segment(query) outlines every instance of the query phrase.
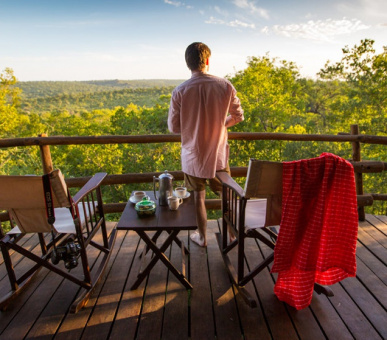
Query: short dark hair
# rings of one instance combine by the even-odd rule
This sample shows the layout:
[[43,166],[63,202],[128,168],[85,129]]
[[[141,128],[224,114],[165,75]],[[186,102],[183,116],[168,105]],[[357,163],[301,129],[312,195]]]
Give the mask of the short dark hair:
[[205,44],[200,42],[194,42],[188,46],[185,52],[185,58],[188,68],[192,71],[202,70],[204,69],[206,65],[206,61],[211,55],[211,51],[209,47]]

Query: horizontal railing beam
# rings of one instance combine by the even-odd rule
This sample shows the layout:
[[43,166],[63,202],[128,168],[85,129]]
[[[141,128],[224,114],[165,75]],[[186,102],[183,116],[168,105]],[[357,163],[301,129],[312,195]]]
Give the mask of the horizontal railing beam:
[[[116,136],[112,135],[102,136],[60,136],[38,137],[0,139],[0,147],[6,147],[54,145],[71,145],[94,144],[122,144],[155,143],[178,142],[182,141],[180,135],[173,134],[157,135],[124,135]],[[228,132],[228,140],[246,140],[246,141],[261,140],[305,141],[334,142],[356,142],[387,145],[387,136],[359,135],[340,134],[338,135],[302,134],[245,132]]]
[[[153,176],[157,177],[163,172],[150,172],[148,173],[132,173],[117,175],[109,175],[103,180],[103,185],[127,184],[138,183],[149,183],[153,182]],[[92,176],[84,176],[86,177],[66,178],[65,180],[68,187],[82,187]],[[231,167],[231,173],[232,177],[246,177],[247,173],[247,167]],[[178,171],[168,171],[174,178],[176,180],[184,180],[184,173],[180,170]]]
[[349,160],[352,164],[354,168],[354,171],[358,173],[378,173],[387,170],[387,164],[386,162],[378,161],[361,161],[355,162],[351,160]]
[[[147,173],[132,173],[117,175],[109,175],[104,179],[103,184],[106,185],[125,184],[138,183],[148,183],[153,182],[153,176],[157,177],[163,172],[151,172]],[[385,171],[387,170],[387,163],[383,162],[375,161],[368,161],[352,162],[355,172],[364,173],[375,173]],[[80,187],[84,185],[92,176],[85,176],[87,177],[66,178],[66,184],[70,187]],[[231,174],[233,178],[247,177],[247,167],[231,167]],[[183,180],[184,176],[182,171],[168,171],[173,176],[175,180]]]

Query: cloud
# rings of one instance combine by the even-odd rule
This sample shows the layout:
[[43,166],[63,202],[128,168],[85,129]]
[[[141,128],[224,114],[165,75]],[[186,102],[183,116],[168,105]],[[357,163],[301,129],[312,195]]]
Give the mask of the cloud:
[[371,27],[364,24],[359,20],[355,19],[348,20],[350,19],[343,18],[342,20],[336,20],[328,19],[324,21],[320,20],[315,21],[311,20],[305,23],[284,25],[275,25],[270,28],[269,27],[265,27],[260,31],[267,34],[272,32],[276,34],[291,38],[296,38],[321,41],[332,41],[333,37],[340,35],[352,33],[370,28]]
[[223,16],[228,16],[228,11],[224,10],[217,6],[215,6],[214,9],[217,13]]
[[235,5],[240,8],[248,10],[250,13],[254,14],[258,13],[257,14],[263,18],[268,19],[269,19],[269,16],[268,11],[262,8],[258,7],[255,6],[255,2],[246,0],[233,0],[234,5]]
[[224,25],[232,27],[239,27],[255,29],[255,25],[246,23],[239,20],[227,21],[221,19],[213,18],[215,17],[210,17],[210,19],[206,21],[205,22],[205,23],[210,24]]
[[190,9],[194,7],[185,4],[185,3],[178,1],[164,0],[164,3],[177,7],[184,7],[188,9]]
[[364,20],[367,20],[375,22],[375,20],[380,21],[385,21],[387,17],[387,2],[384,0],[356,0],[358,1],[346,2],[340,2],[336,5],[337,9],[343,13],[346,13],[346,15],[359,16]]
[[175,6],[175,7],[179,7],[182,6],[182,3],[178,1],[174,1],[164,0],[164,3]]

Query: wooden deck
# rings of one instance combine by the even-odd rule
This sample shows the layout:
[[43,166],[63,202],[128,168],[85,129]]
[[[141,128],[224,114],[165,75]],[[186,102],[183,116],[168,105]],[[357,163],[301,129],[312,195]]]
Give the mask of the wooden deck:
[[[382,339],[387,339],[387,216],[377,216],[367,215],[367,221],[359,223],[357,258],[358,271],[356,278],[350,278],[331,287],[336,295],[331,298],[315,294],[309,308],[298,311],[278,301],[273,293],[274,279],[268,270],[261,273],[247,286],[258,299],[258,309],[249,309],[230,284],[215,238],[215,232],[219,230],[216,221],[209,221],[209,243],[206,250],[189,242],[188,234],[183,234],[182,238],[191,252],[188,261],[188,276],[194,287],[193,291],[186,291],[159,261],[146,281],[135,291],[130,290],[141,262],[138,256],[143,247],[135,233],[119,231],[106,277],[97,288],[87,306],[77,314],[69,314],[69,307],[78,290],[77,286],[46,270],[42,269],[28,288],[6,311],[0,313],[0,339],[178,339]],[[267,249],[253,241],[249,245],[250,250],[246,265],[252,265],[267,253]],[[4,265],[0,264],[0,285],[1,295],[9,286]],[[172,247],[168,252],[176,266],[180,267],[180,248]],[[23,261],[16,265],[23,266]]]

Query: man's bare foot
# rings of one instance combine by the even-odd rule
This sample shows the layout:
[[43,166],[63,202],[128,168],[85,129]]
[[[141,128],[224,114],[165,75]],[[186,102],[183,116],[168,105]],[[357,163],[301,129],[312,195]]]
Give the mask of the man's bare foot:
[[190,235],[191,240],[198,245],[202,247],[206,247],[207,245],[206,241],[200,235],[198,231],[196,231]]

